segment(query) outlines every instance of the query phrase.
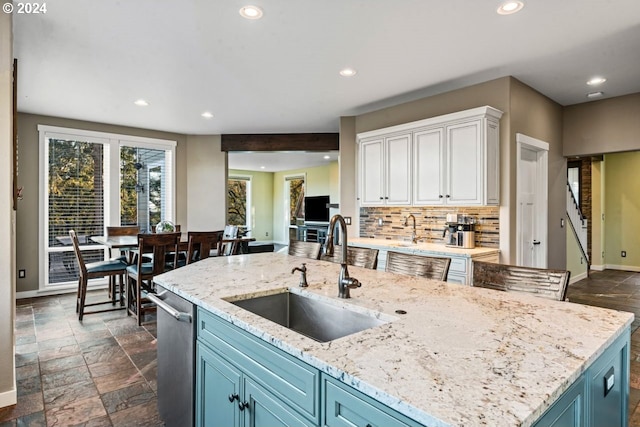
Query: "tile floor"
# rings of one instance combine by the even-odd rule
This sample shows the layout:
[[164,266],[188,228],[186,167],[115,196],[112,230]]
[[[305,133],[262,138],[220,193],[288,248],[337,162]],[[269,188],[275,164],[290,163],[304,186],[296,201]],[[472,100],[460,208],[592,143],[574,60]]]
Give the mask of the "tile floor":
[[[89,315],[80,324],[75,314],[75,299],[72,294],[17,301],[16,314],[16,368],[18,392],[18,403],[15,407],[0,409],[0,426],[69,426],[80,425],[89,427],[112,426],[163,426],[157,411],[156,384],[156,335],[155,322],[140,327],[123,311]],[[590,277],[569,286],[568,297],[571,302],[593,305],[634,312],[637,320],[632,324],[630,397],[629,404],[630,427],[640,427],[640,319],[640,273],[607,270],[603,272],[593,272]]]
[[[139,327],[133,318],[127,316],[125,311],[86,315],[82,323],[76,319],[74,294],[17,301],[16,313],[16,367],[18,403],[15,407],[0,409],[0,426],[89,426],[93,427],[112,426],[163,426],[157,411],[156,384],[156,335],[155,322]],[[98,291],[98,296],[103,298],[105,291]]]

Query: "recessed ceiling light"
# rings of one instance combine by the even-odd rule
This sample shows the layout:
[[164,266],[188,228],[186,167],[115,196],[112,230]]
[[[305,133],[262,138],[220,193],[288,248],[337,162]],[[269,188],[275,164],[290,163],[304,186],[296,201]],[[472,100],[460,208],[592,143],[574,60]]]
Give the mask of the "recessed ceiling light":
[[138,106],[148,106],[149,104],[146,100],[142,99],[137,99],[139,100],[134,101],[134,104]]
[[601,77],[593,77],[586,83],[591,86],[596,86],[601,84],[605,82],[608,79]]
[[205,118],[209,119],[213,117],[213,114],[207,111],[204,112],[200,115]]
[[347,77],[351,77],[356,75],[357,73],[357,71],[351,68],[347,68],[340,70],[339,74],[342,76]]
[[323,158],[326,160],[329,160],[330,158],[330,156],[329,155],[325,155]]
[[524,7],[524,2],[517,0],[510,0],[502,3],[497,10],[497,13],[501,15],[506,15],[513,14],[519,11]]
[[265,166],[260,166],[261,169],[265,169]]
[[591,99],[596,98],[602,97],[605,94],[601,91],[597,91],[599,92],[592,92],[587,94],[587,98]]
[[249,5],[242,7],[239,12],[241,16],[247,19],[257,20],[258,19],[262,18],[263,14],[263,12],[261,8],[257,6]]

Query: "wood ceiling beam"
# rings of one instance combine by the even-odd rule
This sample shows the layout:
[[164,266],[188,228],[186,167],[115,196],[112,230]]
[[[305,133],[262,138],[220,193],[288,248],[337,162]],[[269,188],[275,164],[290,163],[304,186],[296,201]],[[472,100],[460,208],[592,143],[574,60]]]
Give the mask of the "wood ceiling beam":
[[221,135],[221,150],[226,152],[233,151],[328,151],[339,150],[339,133],[301,133],[299,134],[225,134]]

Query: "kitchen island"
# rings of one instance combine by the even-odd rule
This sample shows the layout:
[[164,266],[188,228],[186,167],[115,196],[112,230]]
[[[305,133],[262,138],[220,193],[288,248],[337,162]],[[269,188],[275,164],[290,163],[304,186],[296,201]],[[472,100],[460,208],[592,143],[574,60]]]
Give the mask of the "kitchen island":
[[[349,413],[329,414],[338,407],[327,404],[333,385],[342,390],[352,390],[358,401],[389,412],[391,419],[404,421],[396,425],[422,425],[437,426],[460,425],[530,426],[559,407],[555,402],[565,403],[579,424],[587,425],[590,416],[589,407],[597,406],[599,394],[587,386],[601,386],[604,378],[607,394],[617,402],[610,410],[625,425],[628,394],[628,365],[629,331],[633,314],[556,301],[350,267],[351,275],[362,281],[362,287],[351,291],[352,299],[336,299],[340,265],[273,253],[264,253],[207,259],[158,276],[155,282],[197,305],[198,348],[228,364],[244,381],[244,389],[264,390],[268,384],[259,377],[259,372],[272,375],[258,363],[240,361],[246,354],[236,353],[238,366],[250,366],[257,373],[242,373],[232,357],[207,344],[205,335],[213,323],[222,324],[229,342],[250,339],[258,344],[247,348],[258,348],[283,359],[276,367],[295,360],[306,373],[318,372],[321,380],[312,380],[315,402],[298,403],[289,411],[309,425],[333,425],[329,416],[348,417]],[[237,306],[233,301],[284,292],[288,290],[381,318],[385,323],[323,344]],[[306,262],[309,287],[299,290],[299,274],[292,275],[292,269]],[[598,373],[604,356],[614,361],[615,373],[607,369],[604,377]],[[236,399],[241,411],[249,405],[235,392],[228,393],[229,401]],[[196,394],[202,396],[203,378],[196,377]],[[290,380],[302,389],[301,375]],[[275,387],[272,394],[288,398]],[[561,418],[569,412],[560,411]]]

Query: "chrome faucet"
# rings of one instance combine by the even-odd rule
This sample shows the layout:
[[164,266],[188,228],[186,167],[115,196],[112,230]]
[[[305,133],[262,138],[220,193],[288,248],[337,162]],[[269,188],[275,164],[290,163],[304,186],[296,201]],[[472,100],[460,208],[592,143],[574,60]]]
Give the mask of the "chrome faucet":
[[412,231],[411,240],[413,244],[417,244],[418,241],[422,239],[422,236],[418,236],[416,233],[416,219],[414,215],[410,214],[405,217],[404,227],[408,226],[408,219],[412,217],[413,223],[413,227]]
[[291,274],[293,274],[297,271],[301,271],[301,276],[299,286],[302,287],[308,287],[306,275],[307,270],[306,265],[306,263],[302,263],[302,267],[296,267],[292,269]]
[[330,221],[328,234],[326,238],[325,254],[331,256],[334,252],[334,232],[337,222],[340,226],[342,237],[342,250],[341,269],[338,280],[338,287],[339,289],[338,298],[350,298],[350,289],[360,287],[361,283],[355,278],[349,277],[347,265],[347,227],[344,219],[341,215],[337,214],[332,217]]

